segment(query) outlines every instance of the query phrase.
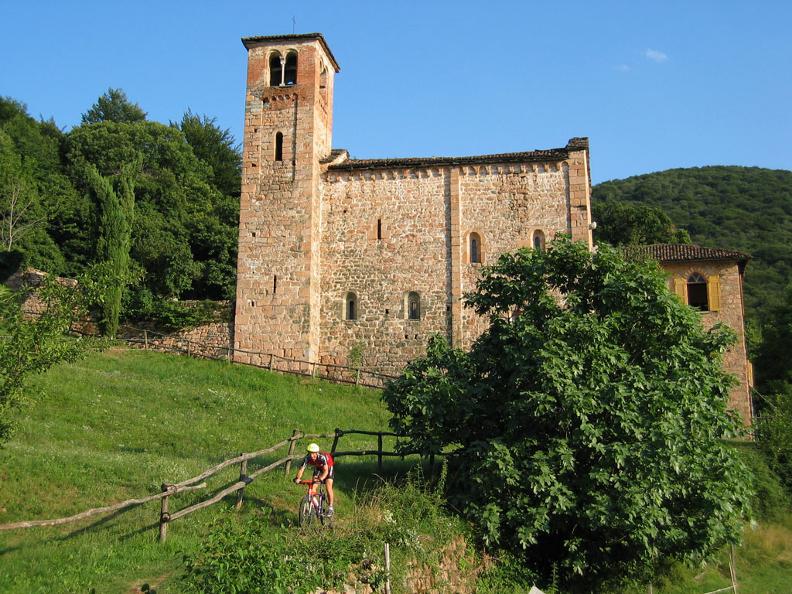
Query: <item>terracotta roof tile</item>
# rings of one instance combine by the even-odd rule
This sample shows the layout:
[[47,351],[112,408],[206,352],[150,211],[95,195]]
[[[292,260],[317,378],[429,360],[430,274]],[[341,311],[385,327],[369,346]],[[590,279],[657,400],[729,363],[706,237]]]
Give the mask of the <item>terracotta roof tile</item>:
[[510,163],[538,162],[547,161],[561,161],[568,158],[568,151],[564,149],[548,149],[514,153],[508,153],[473,156],[449,157],[422,157],[375,159],[351,159],[328,168],[332,170],[347,170],[403,168],[433,166],[475,164]]
[[741,252],[719,248],[712,248],[689,244],[652,244],[650,245],[639,245],[623,246],[623,251],[627,257],[650,257],[661,262],[681,262],[710,260],[708,261],[723,260],[736,261],[745,264],[751,257]]

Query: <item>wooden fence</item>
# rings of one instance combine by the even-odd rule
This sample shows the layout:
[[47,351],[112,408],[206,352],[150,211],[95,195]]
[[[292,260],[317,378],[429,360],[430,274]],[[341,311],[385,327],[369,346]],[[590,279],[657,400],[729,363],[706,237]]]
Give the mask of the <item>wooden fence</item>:
[[[193,340],[177,334],[166,334],[146,329],[142,329],[130,326],[122,326],[116,339],[136,348],[147,349],[186,355],[198,358],[228,361],[283,373],[293,374],[341,383],[358,385],[374,388],[383,388],[385,384],[396,376],[355,367],[286,358],[275,354],[235,348],[229,344],[221,346]],[[90,335],[75,327],[71,330],[76,334]]]
[[[140,498],[128,500],[107,506],[90,509],[74,515],[58,519],[23,521],[0,525],[0,531],[62,525],[82,520],[89,517],[132,508],[154,500],[160,499],[159,538],[161,542],[166,540],[169,523],[217,503],[227,496],[237,492],[235,508],[240,509],[243,503],[245,487],[257,477],[283,466],[286,474],[290,472],[292,461],[304,458],[304,453],[295,454],[296,443],[300,440],[310,440],[333,438],[331,451],[335,457],[354,456],[378,456],[378,468],[382,471],[383,457],[392,456],[406,456],[416,452],[395,453],[383,450],[383,436],[400,436],[391,432],[377,432],[353,429],[349,430],[336,429],[334,433],[326,434],[307,434],[295,429],[290,437],[267,448],[230,458],[204,471],[196,476],[177,483],[164,483],[161,487],[161,492]],[[223,470],[239,464],[239,479],[220,490],[210,497],[202,501],[173,512],[170,509],[171,498],[179,494],[206,488],[206,480]],[[378,436],[378,448],[355,451],[336,451],[339,441],[343,436],[353,434]],[[286,455],[271,463],[248,474],[248,461],[272,453],[288,446]],[[435,464],[433,455],[430,459],[430,464]]]

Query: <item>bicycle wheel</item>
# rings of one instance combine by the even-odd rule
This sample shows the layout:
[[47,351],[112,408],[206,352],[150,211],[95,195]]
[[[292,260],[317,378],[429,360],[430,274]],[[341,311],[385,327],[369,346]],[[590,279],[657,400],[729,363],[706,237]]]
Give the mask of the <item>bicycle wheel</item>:
[[310,496],[306,494],[301,501],[298,512],[298,526],[309,526],[312,522],[315,512]]

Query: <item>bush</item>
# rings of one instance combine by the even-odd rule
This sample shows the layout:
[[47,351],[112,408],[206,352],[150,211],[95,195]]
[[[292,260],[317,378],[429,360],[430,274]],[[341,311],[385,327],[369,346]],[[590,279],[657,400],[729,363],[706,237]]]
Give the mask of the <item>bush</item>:
[[778,475],[771,470],[757,444],[747,442],[745,443],[735,443],[734,447],[745,464],[750,470],[753,477],[753,487],[754,495],[752,499],[752,507],[757,520],[770,521],[780,520],[789,510],[790,500]]
[[767,398],[763,411],[755,421],[755,432],[758,446],[764,455],[769,467],[780,479],[788,493],[792,494],[792,393],[773,395]]
[[[186,558],[185,589],[191,592],[312,592],[322,589],[343,590],[343,584],[368,584],[379,592],[385,577],[382,559],[384,542],[391,544],[393,584],[404,583],[409,568],[439,568],[447,544],[464,532],[464,525],[443,511],[440,492],[425,489],[417,478],[400,485],[383,484],[355,502],[351,513],[337,520],[333,529],[302,530],[273,525],[270,513],[260,513],[244,522],[233,512],[213,525],[209,536],[197,553]],[[469,559],[457,558],[458,570],[464,574]]]
[[184,302],[155,296],[152,292],[145,288],[141,288],[132,295],[125,306],[125,319],[126,323],[149,322],[164,330],[173,331],[191,328],[213,322],[229,320],[229,309],[227,303],[211,301]]

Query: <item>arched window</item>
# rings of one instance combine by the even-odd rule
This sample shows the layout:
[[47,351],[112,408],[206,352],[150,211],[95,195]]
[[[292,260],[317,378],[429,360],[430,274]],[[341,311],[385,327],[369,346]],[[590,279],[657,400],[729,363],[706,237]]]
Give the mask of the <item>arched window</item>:
[[287,85],[292,85],[296,84],[297,80],[297,52],[291,52],[286,56],[284,83]]
[[544,233],[540,230],[536,230],[533,235],[532,244],[533,242],[533,248],[539,251],[543,251],[545,248],[545,237]]
[[280,86],[283,81],[283,72],[281,60],[281,56],[277,51],[270,54],[269,62],[270,78],[270,86]]
[[409,320],[420,320],[421,316],[421,312],[420,297],[417,292],[409,292],[407,299],[407,316]]
[[480,235],[474,232],[470,234],[469,239],[469,263],[481,263],[482,259],[481,252],[481,240]]
[[693,272],[687,279],[687,300],[689,305],[702,311],[709,311],[708,293],[707,286],[707,281],[703,275],[697,272]]
[[358,306],[358,300],[356,294],[352,292],[347,292],[345,300],[344,316],[346,320],[357,320],[359,315]]
[[276,161],[283,161],[283,135],[281,132],[277,132],[275,138],[275,152],[274,156]]

